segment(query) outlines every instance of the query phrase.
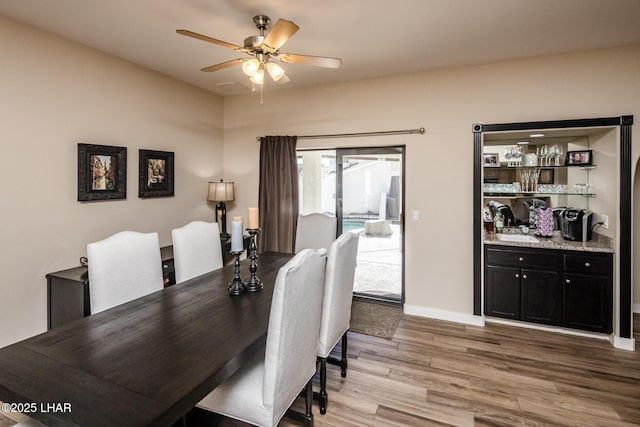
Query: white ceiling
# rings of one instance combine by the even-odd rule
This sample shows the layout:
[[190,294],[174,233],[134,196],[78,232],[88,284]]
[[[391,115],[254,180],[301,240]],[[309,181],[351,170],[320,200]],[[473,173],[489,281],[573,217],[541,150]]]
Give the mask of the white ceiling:
[[252,21],[254,15],[266,13],[274,23],[280,17],[294,22],[302,28],[280,49],[284,52],[343,58],[340,69],[327,69],[295,64],[284,64],[290,82],[280,86],[268,81],[264,90],[278,90],[404,74],[428,70],[568,52],[640,44],[640,0],[321,0],[0,0],[0,14],[26,23],[222,95],[249,93],[250,85],[239,66],[213,73],[200,72],[200,68],[244,56],[233,50],[176,34],[175,29],[187,29],[242,46],[245,37],[259,33]]

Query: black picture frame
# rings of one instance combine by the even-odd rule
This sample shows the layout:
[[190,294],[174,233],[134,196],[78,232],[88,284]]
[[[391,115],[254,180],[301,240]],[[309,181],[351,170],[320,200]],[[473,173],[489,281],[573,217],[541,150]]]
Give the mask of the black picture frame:
[[499,154],[497,153],[484,153],[483,155],[483,159],[484,167],[500,167]]
[[127,148],[123,147],[78,143],[78,186],[77,197],[78,201],[92,201],[126,199]]
[[139,198],[146,198],[169,197],[174,196],[174,153],[170,152],[140,149],[139,154]]
[[593,164],[593,159],[592,150],[580,150],[578,151],[568,151],[566,155],[565,166],[587,166]]

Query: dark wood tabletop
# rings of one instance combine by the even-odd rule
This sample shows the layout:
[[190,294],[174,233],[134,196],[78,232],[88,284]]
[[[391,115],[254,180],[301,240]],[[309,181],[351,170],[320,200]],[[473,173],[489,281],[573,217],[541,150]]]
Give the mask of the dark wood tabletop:
[[[122,426],[169,425],[176,421],[219,384],[236,371],[250,355],[264,347],[274,283],[279,268],[291,258],[291,254],[260,254],[258,274],[265,284],[263,291],[232,297],[227,293],[227,284],[233,277],[233,267],[229,266],[103,312],[84,318],[17,343],[0,349],[0,401],[9,403],[28,402],[27,410],[36,409],[36,413],[26,414],[48,425]],[[249,275],[246,260],[243,264],[243,279]]]

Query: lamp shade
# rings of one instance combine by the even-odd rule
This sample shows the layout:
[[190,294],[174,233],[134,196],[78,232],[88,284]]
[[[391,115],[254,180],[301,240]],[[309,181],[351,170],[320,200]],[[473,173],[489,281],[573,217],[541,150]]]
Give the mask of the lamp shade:
[[250,81],[255,84],[259,84],[257,85],[263,84],[264,80],[264,69],[260,68],[250,77]]
[[268,62],[266,65],[267,70],[269,74],[274,81],[278,81],[279,80],[284,76],[285,72],[279,65],[273,62]]
[[208,195],[207,201],[223,202],[235,200],[234,191],[234,182],[223,182],[222,180],[219,182],[209,182]]
[[250,77],[254,75],[258,70],[260,67],[260,62],[257,58],[252,58],[252,59],[245,61],[242,65],[242,69],[245,74]]

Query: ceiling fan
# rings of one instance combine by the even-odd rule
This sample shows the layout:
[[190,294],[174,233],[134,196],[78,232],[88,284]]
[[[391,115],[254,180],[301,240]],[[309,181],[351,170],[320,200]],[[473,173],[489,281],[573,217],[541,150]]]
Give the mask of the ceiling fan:
[[279,49],[283,46],[286,41],[298,31],[299,27],[291,21],[279,19],[265,37],[265,33],[271,23],[270,17],[264,15],[257,15],[252,19],[261,34],[245,38],[243,47],[184,29],[175,30],[179,34],[215,44],[248,54],[252,58],[238,58],[200,69],[205,72],[212,72],[221,70],[241,63],[243,71],[250,79],[252,83],[260,85],[264,83],[264,75],[265,69],[273,80],[283,82],[289,81],[283,68],[275,62],[310,65],[328,68],[338,68],[341,64],[341,58],[324,57],[286,53],[281,53]]

